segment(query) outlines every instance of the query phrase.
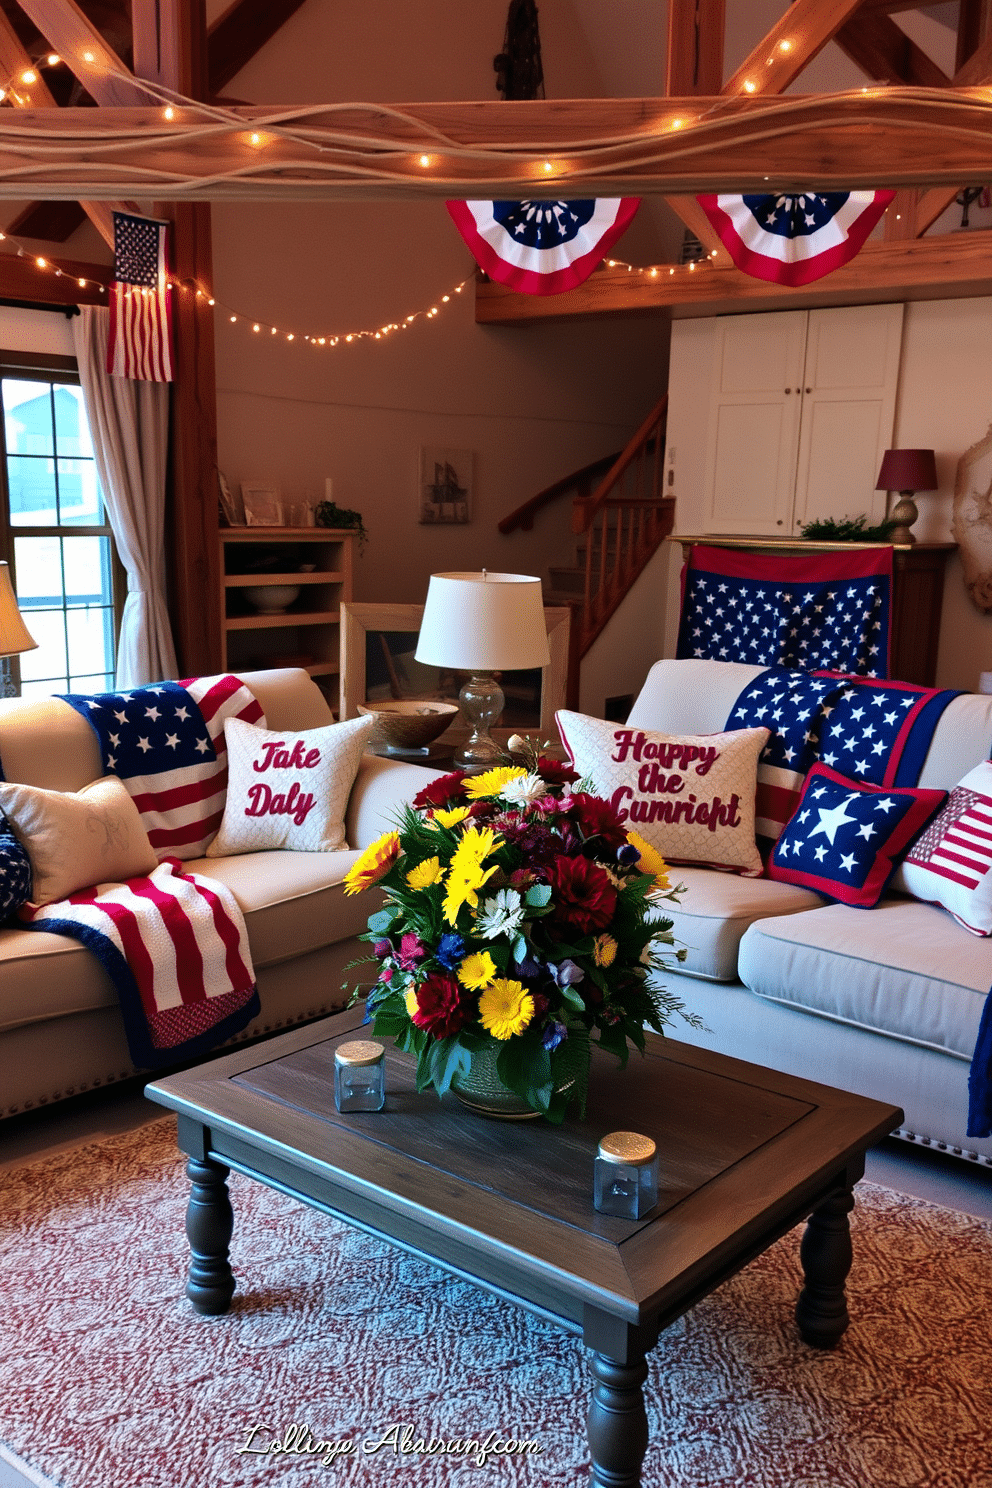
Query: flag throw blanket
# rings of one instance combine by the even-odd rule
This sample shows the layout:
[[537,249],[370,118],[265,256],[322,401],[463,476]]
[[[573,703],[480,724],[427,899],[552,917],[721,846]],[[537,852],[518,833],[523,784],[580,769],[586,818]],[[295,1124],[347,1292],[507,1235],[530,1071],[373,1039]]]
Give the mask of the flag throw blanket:
[[992,1136],[992,990],[985,1001],[969,1075],[969,1106],[967,1136],[979,1138]]
[[756,797],[756,833],[763,848],[774,844],[798,804],[806,774],[819,761],[851,779],[884,787],[916,785],[938,720],[958,691],[926,688],[899,681],[816,675],[784,668],[770,668],[742,690],[731,709],[724,729],[764,726],[772,732],[759,761]]
[[77,939],[100,960],[118,993],[131,1057],[136,1067],[153,1068],[176,1063],[212,1048],[242,1030],[260,1011],[244,920],[234,896],[219,882],[181,871],[178,859],[165,859],[148,877],[134,879],[100,893],[98,886],[41,907],[25,906],[17,914],[28,929],[47,931]]
[[63,699],[89,721],[99,740],[103,769],[121,779],[134,800],[156,855],[161,859],[170,855],[184,861],[202,856],[218,829],[223,816],[227,782],[227,757],[223,722],[233,717],[264,728],[266,720],[260,703],[238,677],[229,674],[174,682],[168,681],[120,692],[92,695],[65,694]]
[[817,671],[825,668],[858,676],[885,676],[888,670],[892,571],[892,547],[822,553],[806,556],[771,555],[693,544],[683,576],[682,612],[676,657],[701,658]]

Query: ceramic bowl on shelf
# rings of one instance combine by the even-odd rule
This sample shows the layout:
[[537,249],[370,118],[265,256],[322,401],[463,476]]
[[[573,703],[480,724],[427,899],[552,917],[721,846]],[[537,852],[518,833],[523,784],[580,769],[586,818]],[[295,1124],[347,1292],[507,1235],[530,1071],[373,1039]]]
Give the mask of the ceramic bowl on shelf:
[[298,597],[301,589],[296,585],[259,585],[245,587],[242,591],[246,600],[257,611],[264,614],[282,614]]
[[391,750],[409,751],[424,748],[441,735],[459,713],[458,705],[430,700],[391,700],[358,704],[359,714],[376,716],[378,738]]

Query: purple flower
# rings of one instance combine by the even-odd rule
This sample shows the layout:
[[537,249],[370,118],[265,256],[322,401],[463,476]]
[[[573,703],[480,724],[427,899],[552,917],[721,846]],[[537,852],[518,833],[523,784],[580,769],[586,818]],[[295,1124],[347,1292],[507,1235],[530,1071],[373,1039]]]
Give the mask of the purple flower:
[[552,973],[558,986],[563,987],[575,985],[584,979],[585,971],[572,960],[566,957],[557,967],[549,962],[549,969]]
[[540,964],[535,958],[525,953],[522,959],[515,959],[515,964],[519,977],[528,981],[532,981],[540,975],[542,969]]
[[639,860],[641,855],[636,847],[630,843],[626,843],[617,850],[617,862],[622,867],[633,867]]
[[553,1019],[545,1027],[542,1034],[542,1044],[545,1050],[551,1052],[558,1048],[567,1036],[567,1030],[565,1025],[559,1021]]
[[398,957],[400,967],[408,972],[416,969],[419,962],[425,958],[427,951],[419,937],[413,932],[407,932],[402,935]]
[[458,933],[444,933],[441,938],[435,955],[438,962],[447,970],[453,970],[460,964],[465,954],[465,944],[463,939]]
[[392,950],[392,942],[387,938],[380,938],[374,942],[372,949],[374,956],[381,961],[391,954]]

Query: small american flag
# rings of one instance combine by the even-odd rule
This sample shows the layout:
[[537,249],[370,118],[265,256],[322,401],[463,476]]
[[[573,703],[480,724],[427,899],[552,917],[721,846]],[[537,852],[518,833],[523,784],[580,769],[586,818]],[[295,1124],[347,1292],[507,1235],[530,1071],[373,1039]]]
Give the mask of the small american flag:
[[942,810],[908,855],[907,862],[923,867],[969,890],[974,890],[992,866],[992,798],[957,786]]
[[165,382],[173,380],[171,352],[171,298],[166,260],[167,222],[114,212],[115,252],[115,280],[110,289],[110,324],[106,370],[112,375],[138,380]]
[[201,856],[217,831],[223,815],[227,782],[227,761],[224,722],[229,716],[264,727],[265,719],[260,703],[238,677],[229,674],[176,682],[168,681],[123,692],[94,695],[64,695],[65,700],[90,722],[99,740],[103,769],[120,777],[134,800],[156,856],[190,860]]

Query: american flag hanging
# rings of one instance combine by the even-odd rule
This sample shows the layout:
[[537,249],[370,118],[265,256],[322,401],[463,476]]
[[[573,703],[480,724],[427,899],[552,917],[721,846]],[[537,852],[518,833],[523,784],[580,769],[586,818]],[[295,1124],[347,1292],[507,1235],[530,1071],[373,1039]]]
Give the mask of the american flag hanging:
[[171,295],[166,258],[167,222],[114,211],[115,255],[115,280],[110,289],[110,326],[107,357],[108,374],[132,379],[164,382],[173,381],[171,346]]
[[737,267],[753,277],[792,287],[809,283],[832,272],[856,256],[895,195],[892,190],[828,193],[809,192],[788,194],[742,195],[702,195],[697,198]]
[[447,201],[448,211],[480,266],[490,278],[524,294],[545,295],[564,293],[585,281],[630,224],[640,204],[639,198],[575,200]]

